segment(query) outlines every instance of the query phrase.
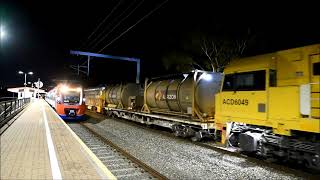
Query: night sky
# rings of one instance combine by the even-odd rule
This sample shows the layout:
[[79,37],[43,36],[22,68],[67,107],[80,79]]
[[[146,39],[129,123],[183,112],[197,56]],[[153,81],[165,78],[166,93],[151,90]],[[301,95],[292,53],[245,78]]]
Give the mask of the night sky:
[[[74,71],[70,70],[69,65],[85,62],[85,58],[69,55],[70,50],[77,50],[97,52],[128,28],[164,1],[164,0],[145,1],[135,0],[112,0],[107,1],[89,1],[85,2],[71,1],[0,1],[1,15],[1,22],[5,27],[9,36],[2,40],[0,56],[0,84],[1,88],[23,85],[23,76],[17,74],[18,70],[35,72],[34,77],[28,77],[29,80],[34,81],[39,77],[44,81],[45,85],[52,84],[52,79],[66,79],[75,78]],[[188,35],[194,33],[206,33],[212,36],[241,34],[249,29],[254,41],[245,51],[246,56],[253,55],[312,44],[320,42],[320,17],[317,4],[292,4],[288,2],[284,4],[265,4],[260,2],[256,4],[244,4],[229,2],[222,4],[211,1],[187,1],[169,0],[160,8],[134,27],[127,33],[101,52],[106,54],[140,58],[142,62],[142,82],[147,77],[157,76],[172,72],[167,71],[162,64],[161,59],[164,55],[173,51],[183,51],[183,44],[189,42]],[[92,60],[91,69],[92,74],[89,79],[79,77],[88,81],[90,85],[97,85],[103,83],[121,81],[135,81],[135,65],[131,63],[120,62],[112,60],[96,58]],[[103,36],[108,32],[139,3],[141,3],[139,7],[104,39],[98,44],[92,40]],[[112,10],[120,2],[117,9],[113,12],[97,32],[88,40],[89,36],[99,24]]]

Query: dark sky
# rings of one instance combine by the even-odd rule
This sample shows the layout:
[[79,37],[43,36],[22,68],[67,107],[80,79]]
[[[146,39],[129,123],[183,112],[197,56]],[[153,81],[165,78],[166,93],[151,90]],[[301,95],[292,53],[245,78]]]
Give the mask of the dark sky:
[[[85,62],[78,57],[69,55],[69,49],[97,52],[111,41],[153,9],[165,0],[146,0],[142,2],[138,0],[123,0],[111,16],[106,20],[97,33],[88,40],[88,36],[119,2],[119,0],[97,1],[88,1],[84,2],[74,1],[0,1],[2,20],[9,36],[2,41],[0,59],[0,86],[17,86],[23,83],[23,77],[17,74],[18,70],[32,71],[36,74],[28,79],[34,81],[39,77],[47,84],[51,84],[51,79],[65,79],[70,77],[71,71],[68,65]],[[168,2],[112,44],[102,52],[106,54],[142,58],[142,78],[166,73],[161,63],[161,57],[172,50],[180,50],[182,42],[186,42],[186,35],[195,32],[205,32],[214,37],[217,27],[226,34],[246,31],[249,27],[251,32],[255,37],[254,44],[246,50],[247,56],[316,43],[320,43],[320,28],[318,6],[314,4],[293,4],[288,2],[284,4],[265,4],[260,2],[256,4],[244,4],[229,2],[222,4],[211,1],[189,1],[169,0]],[[92,64],[92,75],[89,80],[97,84],[113,80],[125,80],[129,81],[135,79],[135,64],[105,59],[93,59]],[[141,2],[140,6],[105,39],[98,44],[92,41],[106,29],[106,33],[115,26],[121,18],[116,19],[122,12],[124,17],[129,13],[123,11],[131,5],[129,11]]]

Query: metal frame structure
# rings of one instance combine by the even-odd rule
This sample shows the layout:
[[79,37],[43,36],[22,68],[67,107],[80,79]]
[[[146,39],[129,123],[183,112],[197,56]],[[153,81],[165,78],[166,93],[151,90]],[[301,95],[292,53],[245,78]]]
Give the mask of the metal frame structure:
[[[1,130],[0,133],[1,135],[4,131],[12,122],[11,121],[8,125],[8,122],[17,114],[29,103],[30,103],[30,98],[27,98],[23,99],[16,99],[5,101],[0,102],[0,126]],[[7,123],[7,125],[2,131],[2,126],[3,128]]]
[[[79,55],[86,56],[88,57],[87,62],[83,64],[81,65],[73,66],[75,65],[70,66],[72,69],[77,70],[78,76],[80,72],[84,73],[88,76],[89,76],[90,70],[90,63],[91,57],[95,57],[111,59],[127,61],[134,62],[136,62],[137,66],[136,65],[137,70],[136,79],[136,83],[139,84],[140,82],[140,59],[136,58],[125,57],[119,56],[115,56],[102,54],[87,52],[70,50],[70,54],[75,55]],[[87,70],[88,71],[84,71],[79,68],[86,68]],[[86,64],[87,63],[87,65],[83,65]]]

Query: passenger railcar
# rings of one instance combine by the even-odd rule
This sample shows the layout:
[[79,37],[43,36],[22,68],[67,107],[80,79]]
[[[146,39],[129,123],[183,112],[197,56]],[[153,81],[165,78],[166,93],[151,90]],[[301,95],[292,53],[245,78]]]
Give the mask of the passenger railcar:
[[50,90],[46,95],[46,100],[56,111],[59,116],[63,119],[72,119],[79,120],[83,119],[85,112],[86,107],[85,104],[85,100],[84,96],[83,89],[82,87],[78,85],[66,84],[61,84]]

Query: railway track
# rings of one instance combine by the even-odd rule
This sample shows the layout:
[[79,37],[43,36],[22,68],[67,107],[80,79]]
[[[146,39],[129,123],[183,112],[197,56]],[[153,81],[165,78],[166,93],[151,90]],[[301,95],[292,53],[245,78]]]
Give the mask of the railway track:
[[[287,164],[283,164],[276,162],[271,162],[255,157],[248,156],[235,151],[231,151],[225,148],[206,142],[192,142],[194,144],[202,147],[227,154],[231,156],[243,158],[245,158],[249,161],[256,164],[263,165],[263,166],[277,170],[281,170],[283,172],[289,173],[301,178],[305,177],[309,179],[319,179],[320,177],[320,173],[305,168],[301,166],[298,166],[294,163],[289,165]],[[159,133],[168,137],[170,137],[175,138],[174,134],[166,130],[141,126],[141,124],[137,124],[133,122],[122,119],[118,119],[116,118],[117,121],[121,121],[125,123],[129,123],[130,125],[134,126],[154,132]],[[106,116],[92,112],[87,112],[88,115],[94,118],[97,122],[101,121],[106,118]],[[178,140],[182,142],[189,143],[191,142],[189,139],[177,138]]]
[[91,128],[83,123],[68,123],[69,126],[80,138],[91,150],[106,166],[113,174],[117,179],[128,179],[132,180],[137,179],[137,180],[148,179],[160,179],[162,180],[169,179],[164,176],[152,168],[141,161],[134,157],[124,150],[118,146],[96,132]]

